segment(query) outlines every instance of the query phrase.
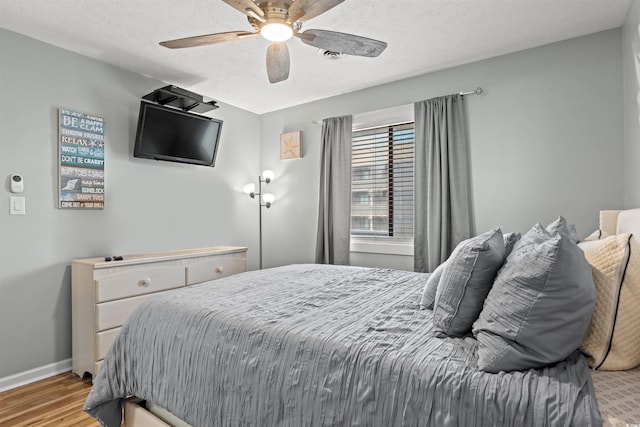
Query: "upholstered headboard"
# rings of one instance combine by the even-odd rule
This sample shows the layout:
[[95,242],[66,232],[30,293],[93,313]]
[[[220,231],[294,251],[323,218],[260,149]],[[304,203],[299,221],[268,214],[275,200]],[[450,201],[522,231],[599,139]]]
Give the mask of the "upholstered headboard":
[[637,240],[640,241],[640,209],[630,209],[628,210],[606,210],[600,211],[600,223],[599,227],[601,231],[605,232],[611,235],[626,233],[632,233]]

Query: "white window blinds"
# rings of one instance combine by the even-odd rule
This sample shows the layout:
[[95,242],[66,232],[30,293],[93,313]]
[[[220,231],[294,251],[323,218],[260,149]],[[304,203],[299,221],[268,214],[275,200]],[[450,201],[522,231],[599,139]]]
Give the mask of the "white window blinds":
[[352,145],[352,192],[351,235],[368,239],[389,242],[404,242],[411,241],[413,237],[414,123],[409,122],[400,124],[380,126],[354,131]]

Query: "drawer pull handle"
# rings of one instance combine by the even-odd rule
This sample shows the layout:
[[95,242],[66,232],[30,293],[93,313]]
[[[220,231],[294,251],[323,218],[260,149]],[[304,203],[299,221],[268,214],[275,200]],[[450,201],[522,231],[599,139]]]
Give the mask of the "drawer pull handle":
[[143,287],[147,287],[150,285],[151,281],[151,279],[149,278],[143,278],[145,279],[141,279],[138,283],[138,286]]
[[220,266],[216,267],[215,271],[218,273],[223,273],[223,266]]

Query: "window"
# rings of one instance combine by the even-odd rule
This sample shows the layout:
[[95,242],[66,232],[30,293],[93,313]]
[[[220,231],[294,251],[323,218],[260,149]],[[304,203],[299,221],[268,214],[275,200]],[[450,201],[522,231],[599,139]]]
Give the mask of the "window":
[[353,131],[352,152],[352,193],[351,232],[352,240],[361,243],[413,244],[413,234],[414,126],[414,122],[406,122],[399,124],[379,126]]

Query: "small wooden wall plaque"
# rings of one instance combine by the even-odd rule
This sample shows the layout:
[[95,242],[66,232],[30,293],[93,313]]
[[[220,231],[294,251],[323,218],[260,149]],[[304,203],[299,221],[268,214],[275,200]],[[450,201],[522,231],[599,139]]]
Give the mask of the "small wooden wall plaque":
[[280,135],[280,160],[301,158],[301,152],[302,154],[301,145],[301,131],[293,131],[295,132],[284,133]]

